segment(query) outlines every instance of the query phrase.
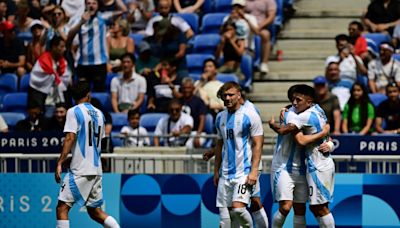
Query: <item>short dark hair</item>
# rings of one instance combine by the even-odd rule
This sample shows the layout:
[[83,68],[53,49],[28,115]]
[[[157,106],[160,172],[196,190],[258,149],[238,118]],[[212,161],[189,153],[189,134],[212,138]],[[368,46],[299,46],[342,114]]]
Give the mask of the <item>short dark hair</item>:
[[168,109],[169,108],[174,104],[177,104],[181,106],[183,105],[182,101],[176,98],[173,98],[173,99],[169,101]]
[[293,99],[293,95],[296,88],[297,84],[296,85],[292,85],[288,90],[287,92],[287,96],[290,102],[291,100],[291,103]]
[[389,88],[393,88],[394,87],[398,89],[399,90],[400,89],[397,84],[396,82],[390,82],[386,87],[386,92]]
[[204,60],[203,65],[203,69],[205,67],[208,62],[214,63],[213,64],[215,67],[216,69],[218,66],[217,61],[213,58],[208,58]]
[[56,109],[61,107],[67,109],[68,109],[68,107],[66,103],[60,102],[58,103],[56,103],[55,106]]
[[128,119],[129,119],[134,116],[137,115],[139,115],[140,117],[141,114],[139,110],[140,109],[130,109],[127,114]]
[[78,101],[86,96],[90,91],[90,86],[88,82],[83,81],[78,83],[74,86],[72,87],[71,92],[72,96],[75,101]]
[[65,42],[65,40],[61,37],[57,35],[53,37],[50,41],[50,48],[57,46],[63,41]]
[[223,93],[227,90],[231,89],[232,88],[236,88],[240,93],[241,95],[242,93],[242,89],[240,85],[237,82],[231,81],[224,83],[220,88],[217,93],[217,97],[221,99],[223,98]]
[[120,58],[122,60],[126,58],[129,58],[135,65],[136,61],[136,58],[134,54],[130,53],[126,52],[128,53],[123,54]]
[[361,22],[357,21],[353,21],[348,25],[356,25],[358,30],[361,31],[365,30],[364,29],[364,28]]
[[340,43],[338,42],[344,40],[349,42],[349,36],[345,34],[338,34],[335,38],[336,43]]
[[307,96],[311,98],[314,103],[316,95],[314,88],[308,85],[304,84],[297,84],[293,90],[293,94],[296,93],[298,93],[302,95]]

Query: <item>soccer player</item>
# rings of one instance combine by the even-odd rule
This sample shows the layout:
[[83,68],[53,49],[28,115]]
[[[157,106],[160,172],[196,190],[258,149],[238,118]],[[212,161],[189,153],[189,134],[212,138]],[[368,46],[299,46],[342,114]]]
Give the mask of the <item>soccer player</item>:
[[[251,199],[250,210],[252,213],[253,221],[257,228],[268,228],[268,218],[266,213],[263,207],[260,197],[260,184],[259,177],[250,198]],[[240,102],[244,107],[253,111],[260,115],[258,108],[250,101],[246,99],[242,92]],[[212,158],[215,154],[215,150],[207,150],[203,155],[203,160],[207,161]],[[219,208],[221,219],[225,214],[226,220],[223,222],[228,223],[229,216],[229,212],[228,208],[223,208]],[[222,92],[225,87],[221,87],[219,91],[217,96],[222,99]],[[260,175],[262,170],[262,162],[260,159],[259,172],[258,178]]]
[[69,172],[65,176],[58,197],[58,203],[56,212],[57,216],[57,228],[69,228],[69,222],[68,213],[75,202],[80,206],[86,206],[89,216],[97,222],[104,225],[104,227],[119,228],[119,226],[115,219],[104,212],[100,207],[103,203],[102,188],[102,167],[100,158],[101,140],[105,137],[104,128],[105,119],[101,111],[94,107],[89,103],[90,99],[90,88],[88,83],[78,83],[72,90],[72,95],[77,105],[68,110],[64,130],[66,134],[62,152],[58,160],[55,175],[56,182],[60,183],[63,163],[66,163],[68,153],[72,151],[72,158],[70,162]]
[[[306,211],[305,203],[308,198],[308,187],[305,175],[306,171],[305,158],[304,151],[295,143],[300,141],[302,146],[316,141],[326,136],[329,132],[329,125],[324,126],[323,130],[317,134],[306,136],[291,122],[297,123],[297,115],[294,108],[290,108],[285,114],[283,120],[283,125],[277,125],[274,121],[270,121],[270,127],[279,134],[272,162],[271,173],[271,187],[274,200],[279,202],[279,209],[275,214],[272,220],[272,227],[282,227],[287,215],[293,206],[295,215],[293,223],[295,227],[305,227],[305,209]],[[288,98],[293,101],[293,94],[298,90],[296,88],[303,85],[296,85],[288,89]]]
[[[218,135],[215,151],[214,184],[218,186],[216,207],[220,208],[220,225],[222,228],[231,227],[231,218],[233,223],[238,223],[243,227],[253,227],[253,222],[251,216],[246,207],[250,202],[250,197],[258,178],[258,172],[263,142],[263,129],[260,116],[254,111],[245,108],[240,102],[241,96],[241,88],[236,82],[228,82],[223,85],[221,95],[226,109],[218,114],[215,121]],[[229,214],[226,213],[225,208],[229,208]]]

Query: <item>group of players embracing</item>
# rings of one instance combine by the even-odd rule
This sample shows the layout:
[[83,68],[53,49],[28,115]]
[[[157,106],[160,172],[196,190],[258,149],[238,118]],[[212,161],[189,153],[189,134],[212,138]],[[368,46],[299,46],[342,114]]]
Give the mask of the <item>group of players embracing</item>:
[[[306,227],[305,213],[307,200],[320,227],[335,227],[334,219],[328,207],[333,195],[335,166],[330,154],[334,150],[334,145],[328,136],[330,128],[325,114],[319,105],[314,103],[315,97],[315,92],[313,88],[304,84],[297,84],[288,89],[288,97],[292,104],[282,109],[279,124],[272,117],[268,124],[278,135],[277,141],[271,165],[271,189],[273,199],[279,203],[279,210],[272,216],[271,227],[282,227],[288,214],[293,206],[294,212],[293,227]],[[226,109],[217,114],[215,125],[218,137],[215,147],[211,150],[204,153],[203,158],[208,161],[215,154],[214,183],[217,187],[216,205],[219,209],[220,215],[220,227],[254,227],[268,227],[268,219],[260,199],[260,188],[259,177],[262,169],[261,158],[264,137],[262,123],[259,111],[251,102],[245,99],[239,85],[234,82],[227,82],[218,90],[218,95],[224,102]],[[247,209],[248,205],[251,213]]]

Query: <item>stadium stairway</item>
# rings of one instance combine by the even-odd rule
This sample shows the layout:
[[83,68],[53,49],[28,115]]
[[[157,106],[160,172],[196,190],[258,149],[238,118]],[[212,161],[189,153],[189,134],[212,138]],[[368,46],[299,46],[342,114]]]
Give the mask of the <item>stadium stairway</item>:
[[[325,58],[336,53],[334,37],[339,33],[343,33],[347,34],[348,23],[354,20],[359,20],[362,13],[368,6],[370,0],[355,0],[351,1],[347,0],[299,0],[294,3],[297,10],[293,18],[285,24],[278,37],[277,42],[272,53],[270,64],[270,72],[267,77],[262,77],[258,74],[254,75],[254,81],[252,92],[248,94],[248,98],[254,102],[260,110],[263,122],[266,137],[264,149],[268,154],[272,153],[273,143],[276,135],[268,126],[267,121],[273,116],[278,119],[280,109],[288,104],[286,92],[289,87],[297,83],[304,83],[312,85],[312,80],[315,76],[324,74]],[[283,50],[283,61],[277,61],[275,54],[277,50]]]

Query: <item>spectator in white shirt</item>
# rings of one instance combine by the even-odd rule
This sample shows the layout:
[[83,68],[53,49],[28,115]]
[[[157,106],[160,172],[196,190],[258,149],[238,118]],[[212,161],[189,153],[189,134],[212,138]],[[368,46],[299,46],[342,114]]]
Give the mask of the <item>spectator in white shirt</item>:
[[124,145],[127,147],[137,147],[148,146],[150,145],[150,141],[148,137],[142,137],[147,135],[148,134],[147,130],[143,127],[139,125],[140,121],[140,113],[138,109],[134,109],[136,110],[129,110],[127,116],[129,124],[129,126],[124,126],[121,130],[121,134],[125,134],[126,136],[125,140],[124,141]]

